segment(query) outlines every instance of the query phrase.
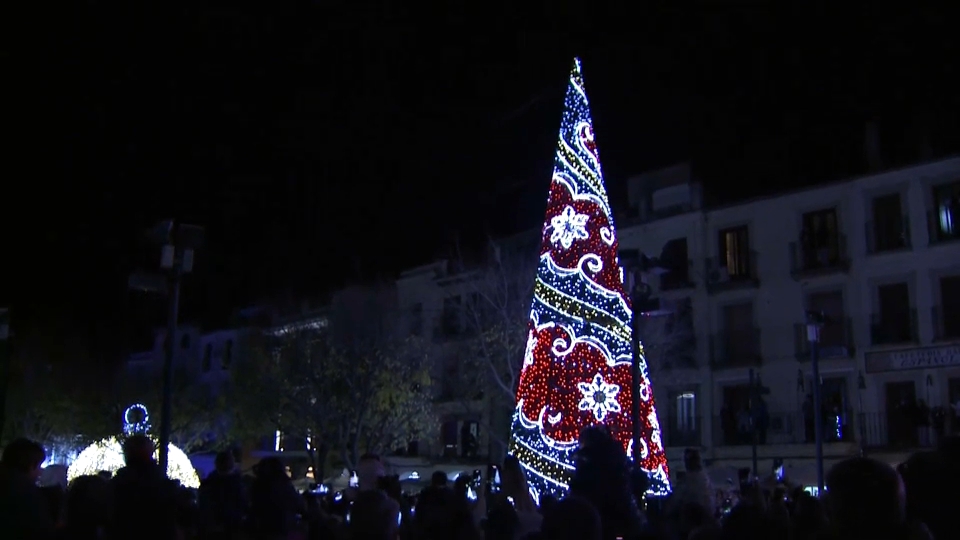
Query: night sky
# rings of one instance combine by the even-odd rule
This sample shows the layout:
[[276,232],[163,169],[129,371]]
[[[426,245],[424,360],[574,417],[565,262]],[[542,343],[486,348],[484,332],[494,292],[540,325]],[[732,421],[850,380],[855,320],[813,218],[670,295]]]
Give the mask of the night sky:
[[217,325],[230,310],[277,292],[318,293],[352,281],[388,276],[443,253],[457,237],[466,243],[539,225],[542,217],[567,73],[574,53],[582,56],[606,180],[616,202],[628,175],[690,159],[712,198],[727,201],[756,193],[758,182],[770,189],[794,187],[863,173],[863,124],[878,119],[886,161],[893,166],[918,160],[922,139],[935,158],[958,150],[957,34],[947,13],[824,13],[720,9],[699,13],[640,5],[632,12],[588,11],[549,1],[521,13],[514,2],[485,2],[441,11],[370,2],[271,2],[244,9],[230,2],[160,3],[97,2],[88,0],[57,5],[58,17],[38,16],[17,31],[29,37],[12,49],[14,99],[6,103],[18,140],[6,148],[15,166],[3,184],[5,240],[0,300],[15,307],[15,320],[74,325],[100,337],[118,334],[118,321],[145,320],[144,309],[126,290],[126,273],[147,263],[139,233],[159,218],[175,217],[208,227],[208,240],[186,292],[186,318]]

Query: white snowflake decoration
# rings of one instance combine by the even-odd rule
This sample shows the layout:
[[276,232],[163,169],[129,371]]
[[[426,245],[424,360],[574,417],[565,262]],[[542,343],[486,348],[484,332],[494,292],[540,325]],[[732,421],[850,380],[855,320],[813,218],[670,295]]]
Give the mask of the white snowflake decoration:
[[598,422],[602,422],[608,413],[617,413],[621,412],[621,408],[616,398],[620,389],[619,385],[609,384],[604,381],[600,374],[596,374],[591,383],[578,383],[578,389],[583,395],[578,405],[579,410],[583,411],[588,410],[592,410]]
[[524,365],[526,366],[533,365],[534,361],[534,352],[538,341],[536,332],[532,329],[529,333],[525,351],[524,356]]
[[551,243],[555,244],[558,242],[562,245],[564,249],[569,249],[572,245],[574,241],[578,239],[585,240],[590,237],[585,227],[590,216],[577,213],[572,206],[567,206],[559,215],[551,218],[551,226],[553,230],[550,239]]

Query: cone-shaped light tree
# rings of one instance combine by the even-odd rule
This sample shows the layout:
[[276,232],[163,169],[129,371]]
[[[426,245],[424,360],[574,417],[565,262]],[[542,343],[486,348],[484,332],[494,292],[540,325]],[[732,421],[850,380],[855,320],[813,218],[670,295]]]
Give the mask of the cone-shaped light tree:
[[[618,261],[618,244],[611,211],[602,176],[579,59],[575,60],[570,74],[544,225],[527,343],[518,389],[509,451],[519,459],[536,494],[565,494],[574,471],[574,456],[582,428],[604,423],[630,456],[636,451],[639,465],[650,474],[650,495],[666,495],[670,490],[667,465],[647,367],[640,347],[640,381],[632,381],[631,306],[623,285],[623,276]],[[631,409],[634,398],[640,400],[642,448],[634,449]]]

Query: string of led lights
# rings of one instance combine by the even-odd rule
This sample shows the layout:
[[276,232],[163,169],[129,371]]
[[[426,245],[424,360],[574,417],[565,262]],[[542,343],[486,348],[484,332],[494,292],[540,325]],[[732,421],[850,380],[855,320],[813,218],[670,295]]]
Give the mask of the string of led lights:
[[605,424],[627,453],[633,455],[633,427],[630,411],[634,398],[640,402],[642,447],[636,451],[637,462],[650,476],[649,494],[661,496],[670,492],[667,465],[647,366],[641,352],[640,381],[632,381],[631,308],[623,287],[623,278],[617,255],[618,245],[607,194],[604,185],[578,58],[570,74],[542,236],[540,257],[529,324],[529,332],[517,393],[517,403],[513,418],[510,451],[525,469],[534,498],[546,493],[562,496],[567,490],[574,471],[574,455],[582,429],[593,424]]

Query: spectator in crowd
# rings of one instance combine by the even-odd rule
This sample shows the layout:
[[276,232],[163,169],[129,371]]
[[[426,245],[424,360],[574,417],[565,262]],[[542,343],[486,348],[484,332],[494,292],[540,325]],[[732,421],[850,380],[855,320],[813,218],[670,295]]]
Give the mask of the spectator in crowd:
[[569,496],[556,503],[544,517],[541,539],[546,540],[602,540],[602,527],[600,514],[590,502],[577,496]]
[[45,539],[51,537],[54,527],[54,521],[47,502],[37,484],[41,474],[41,465],[47,457],[43,447],[35,442],[25,439],[12,440],[4,449],[0,462],[0,530],[3,534],[3,538],[32,538]]
[[124,440],[123,449],[126,466],[120,469],[111,480],[114,504],[113,536],[119,538],[148,534],[152,538],[164,540],[177,538],[180,533],[177,527],[177,516],[178,500],[177,485],[171,481],[153,458],[155,449],[152,439],[142,435],[134,435]]
[[213,540],[227,540],[237,537],[241,530],[243,519],[249,505],[244,484],[231,452],[219,452],[215,459],[215,470],[201,483],[199,494],[200,522],[204,537]]
[[399,536],[399,530],[401,514],[399,504],[382,491],[374,489],[362,491],[352,506],[350,523],[348,527],[350,540],[397,540]]

